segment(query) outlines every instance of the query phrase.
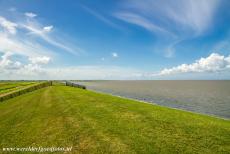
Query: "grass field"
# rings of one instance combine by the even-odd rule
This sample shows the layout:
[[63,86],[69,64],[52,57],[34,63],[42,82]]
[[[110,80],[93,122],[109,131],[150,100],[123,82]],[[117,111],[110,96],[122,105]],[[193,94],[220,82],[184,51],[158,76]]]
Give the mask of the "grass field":
[[5,147],[41,147],[73,147],[72,153],[151,153],[205,153],[210,154],[215,153],[229,153],[230,149],[230,121],[167,108],[120,98],[112,96],[66,86],[56,85],[28,93],[0,103],[0,150]]
[[24,88],[28,86],[30,86],[38,82],[26,82],[28,81],[22,82],[16,81],[14,82],[0,82],[0,95],[14,91]]

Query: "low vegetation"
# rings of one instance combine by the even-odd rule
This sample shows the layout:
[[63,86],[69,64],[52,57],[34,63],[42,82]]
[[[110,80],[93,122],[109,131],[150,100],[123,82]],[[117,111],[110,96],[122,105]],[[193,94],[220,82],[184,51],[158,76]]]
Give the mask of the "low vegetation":
[[28,81],[23,82],[17,81],[13,82],[9,82],[5,81],[6,82],[0,82],[0,95],[14,91],[24,88],[31,85],[36,84],[36,82],[26,82]]
[[230,121],[207,116],[158,106],[140,102],[107,95],[67,86],[57,85],[40,89],[8,100],[4,102],[0,103],[0,149],[6,147],[72,147],[72,153],[151,153],[200,153],[204,154],[221,153],[228,153],[230,150]]
[[[48,82],[39,82],[35,84],[36,83],[32,84],[24,84],[27,86],[18,86],[14,88],[11,88],[10,92],[1,94],[0,97],[0,102],[4,101],[8,99],[13,98],[20,95],[33,91],[39,89],[49,86],[53,85],[52,84],[52,82],[50,81]],[[10,88],[11,83],[8,83],[8,84]],[[12,85],[18,85],[13,83],[12,83]]]

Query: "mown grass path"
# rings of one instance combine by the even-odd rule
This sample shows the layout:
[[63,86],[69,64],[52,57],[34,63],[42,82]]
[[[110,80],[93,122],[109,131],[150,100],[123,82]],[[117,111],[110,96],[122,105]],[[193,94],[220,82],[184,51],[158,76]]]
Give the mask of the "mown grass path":
[[73,147],[72,153],[152,153],[209,153],[228,153],[230,150],[230,121],[186,112],[134,101],[97,93],[72,87],[60,86],[52,86],[29,93],[6,101],[0,104],[0,150],[4,147],[27,147],[31,146],[36,147],[50,147],[54,146],[59,147]]

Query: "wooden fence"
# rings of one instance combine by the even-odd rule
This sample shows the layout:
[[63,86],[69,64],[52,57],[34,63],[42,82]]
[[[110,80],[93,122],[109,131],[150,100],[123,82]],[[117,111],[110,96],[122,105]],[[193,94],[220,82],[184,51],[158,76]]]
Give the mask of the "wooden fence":
[[86,89],[86,86],[75,83],[68,81],[66,81],[65,85],[68,86],[79,88],[84,89]]

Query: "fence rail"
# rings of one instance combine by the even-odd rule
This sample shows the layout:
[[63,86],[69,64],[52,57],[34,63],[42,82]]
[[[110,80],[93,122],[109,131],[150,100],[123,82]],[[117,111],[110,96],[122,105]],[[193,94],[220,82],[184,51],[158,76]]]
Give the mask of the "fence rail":
[[68,86],[75,87],[83,89],[86,89],[86,86],[75,83],[68,81],[67,80],[65,85]]
[[34,85],[28,87],[15,91],[5,94],[1,95],[0,98],[0,102],[2,102],[11,98],[13,98],[20,95],[30,92],[35,91],[35,90],[50,86],[52,86],[52,81],[47,81],[49,82],[44,82]]

